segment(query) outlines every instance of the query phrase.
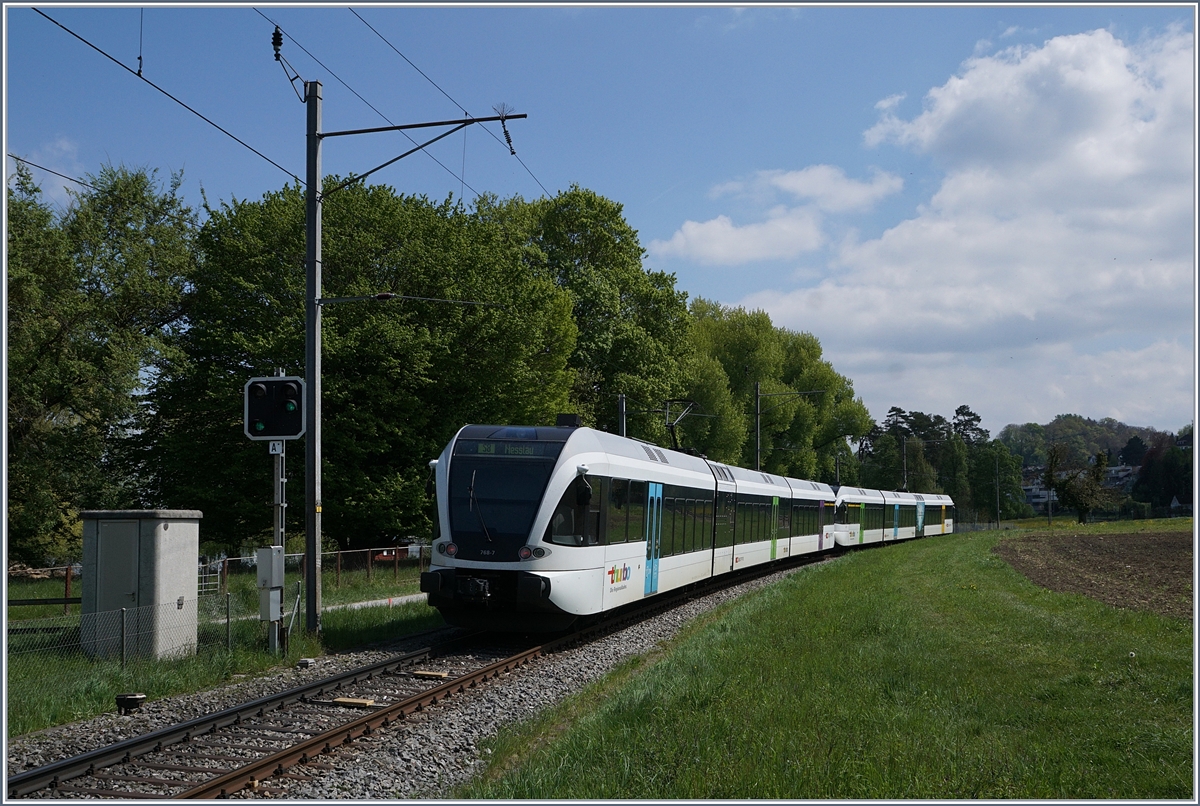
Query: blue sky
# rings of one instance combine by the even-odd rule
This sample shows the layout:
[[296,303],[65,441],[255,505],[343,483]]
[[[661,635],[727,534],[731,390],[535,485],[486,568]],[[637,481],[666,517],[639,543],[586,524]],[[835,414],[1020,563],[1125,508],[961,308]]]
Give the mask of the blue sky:
[[[1067,412],[1174,430],[1195,419],[1195,67],[1193,6],[741,7],[355,7],[387,43],[346,7],[62,7],[42,4],[39,9],[136,70],[179,98],[296,175],[304,176],[304,110],[271,51],[272,19],[289,35],[282,52],[304,79],[323,82],[325,130],[387,125],[351,88],[396,124],[488,114],[500,102],[530,117],[509,124],[520,162],[478,126],[412,156],[374,176],[402,192],[474,200],[476,191],[531,198],[578,184],[618,201],[647,251],[646,266],[674,272],[688,294],[767,310],[778,325],[812,332],[880,421],[892,405],[949,416],[965,402],[995,435],[1006,423],[1043,422]],[[293,180],[25,6],[5,6],[5,151],[78,178],[108,163],[183,171],[188,202],[256,198]],[[328,139],[322,156],[326,173],[362,172],[408,149],[400,134]],[[64,181],[35,170],[48,197],[65,205]]]

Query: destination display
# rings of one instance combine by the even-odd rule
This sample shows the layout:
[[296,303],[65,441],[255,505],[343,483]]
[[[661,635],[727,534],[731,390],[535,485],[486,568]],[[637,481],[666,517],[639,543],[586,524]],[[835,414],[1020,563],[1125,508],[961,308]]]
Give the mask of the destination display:
[[494,456],[501,457],[558,457],[564,443],[558,442],[496,440],[459,440],[455,447],[454,455]]

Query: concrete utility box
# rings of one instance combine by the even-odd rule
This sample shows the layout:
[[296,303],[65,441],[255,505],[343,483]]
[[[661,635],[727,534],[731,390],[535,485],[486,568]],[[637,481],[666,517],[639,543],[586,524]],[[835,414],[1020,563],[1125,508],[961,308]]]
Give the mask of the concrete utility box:
[[197,642],[197,613],[199,522],[203,513],[195,510],[103,510],[83,512],[83,553],[81,642],[85,652],[94,657],[140,657],[163,658],[195,654]]

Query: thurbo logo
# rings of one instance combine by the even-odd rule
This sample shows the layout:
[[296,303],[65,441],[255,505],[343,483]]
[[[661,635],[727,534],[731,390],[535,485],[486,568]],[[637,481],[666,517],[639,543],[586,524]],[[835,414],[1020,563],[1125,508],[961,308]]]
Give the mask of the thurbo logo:
[[614,565],[607,573],[610,579],[610,584],[615,584],[620,582],[627,581],[630,577],[631,569],[626,564],[619,568]]

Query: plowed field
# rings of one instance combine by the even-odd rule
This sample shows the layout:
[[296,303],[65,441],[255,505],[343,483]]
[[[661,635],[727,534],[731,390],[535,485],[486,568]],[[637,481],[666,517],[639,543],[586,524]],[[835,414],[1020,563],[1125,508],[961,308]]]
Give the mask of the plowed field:
[[1191,620],[1193,615],[1193,536],[1191,532],[1085,535],[1033,535],[1002,541],[992,550],[1034,583],[1054,591],[1079,593],[1116,607],[1151,611],[1167,616]]

